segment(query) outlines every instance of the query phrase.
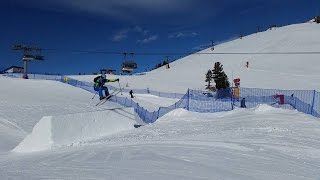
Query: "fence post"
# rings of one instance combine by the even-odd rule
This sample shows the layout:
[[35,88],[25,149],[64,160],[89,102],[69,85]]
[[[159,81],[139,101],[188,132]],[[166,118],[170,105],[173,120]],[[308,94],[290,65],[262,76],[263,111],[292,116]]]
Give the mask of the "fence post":
[[188,93],[187,98],[187,109],[189,112],[190,106],[189,108],[190,104],[190,89],[188,89],[187,95]]
[[147,115],[146,117],[147,113],[147,110],[145,108],[144,118],[146,122],[147,121],[147,117],[146,119]]
[[315,101],[316,90],[314,90],[313,93],[313,98],[311,107],[311,111],[310,113],[312,116],[313,112],[312,114],[313,110]]
[[157,116],[156,120],[159,119],[161,107],[159,107]]
[[151,122],[155,122],[156,121],[155,117],[156,113],[156,111],[153,112],[153,113]]
[[234,95],[233,91],[233,89],[234,91],[233,86],[230,91],[231,97],[230,95],[231,99],[231,109],[234,110],[234,104],[233,93]]

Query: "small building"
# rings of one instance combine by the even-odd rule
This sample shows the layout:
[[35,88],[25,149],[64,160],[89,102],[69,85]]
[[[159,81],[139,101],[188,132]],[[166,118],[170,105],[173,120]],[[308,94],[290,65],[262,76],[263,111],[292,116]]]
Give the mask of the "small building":
[[12,66],[8,68],[4,70],[3,69],[3,73],[23,73],[24,72],[24,68],[22,67],[14,66]]

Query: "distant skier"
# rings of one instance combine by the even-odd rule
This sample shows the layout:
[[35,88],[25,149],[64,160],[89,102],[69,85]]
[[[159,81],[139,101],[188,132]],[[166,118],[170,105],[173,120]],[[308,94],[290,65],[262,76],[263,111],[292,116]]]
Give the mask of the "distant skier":
[[134,99],[133,92],[131,89],[129,93],[132,99],[133,97]]
[[[104,85],[105,83],[110,82],[115,82],[120,80],[118,79],[106,79],[106,74],[105,73],[101,74],[102,75],[96,77],[95,79],[94,77],[94,90],[99,92],[99,94],[100,100],[101,100],[107,97],[109,94],[108,88],[105,86]],[[104,97],[103,95],[103,90],[105,95]]]
[[246,108],[245,99],[246,98],[243,98],[240,103],[240,107],[242,108]]

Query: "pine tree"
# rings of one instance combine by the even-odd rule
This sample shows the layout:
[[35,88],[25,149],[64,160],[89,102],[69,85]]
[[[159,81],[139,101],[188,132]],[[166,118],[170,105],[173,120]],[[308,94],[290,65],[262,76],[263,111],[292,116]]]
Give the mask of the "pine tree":
[[228,96],[230,89],[229,90],[230,84],[227,76],[223,70],[223,66],[220,62],[216,62],[212,71],[212,77],[216,85],[216,90],[217,88],[218,92],[217,94],[219,98],[222,98]]
[[229,88],[230,86],[230,82],[229,84],[228,78],[224,71],[223,72],[223,67],[221,63],[220,62],[216,62],[214,66],[214,68],[212,72],[213,75],[212,76],[213,79],[216,84],[216,89],[220,89]]
[[164,60],[162,64],[162,66],[166,66],[164,65],[168,64],[166,60]]
[[206,77],[205,82],[209,83],[206,85],[206,89],[207,89],[211,90],[212,88],[211,83],[213,80],[212,75],[213,75],[211,70],[208,70],[207,74],[206,72]]

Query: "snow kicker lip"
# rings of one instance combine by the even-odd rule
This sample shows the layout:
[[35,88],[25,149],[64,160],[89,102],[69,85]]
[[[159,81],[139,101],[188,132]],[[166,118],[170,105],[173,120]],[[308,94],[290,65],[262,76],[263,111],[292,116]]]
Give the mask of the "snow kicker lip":
[[57,147],[70,146],[70,145],[93,140],[106,136],[117,133],[127,130],[134,129],[134,125],[137,121],[138,116],[134,112],[134,108],[124,108],[122,109],[118,109],[102,111],[73,114],[58,116],[45,116],[37,123],[33,129],[32,133],[27,136],[19,145],[12,150],[14,152],[20,152],[24,153],[42,151]]

